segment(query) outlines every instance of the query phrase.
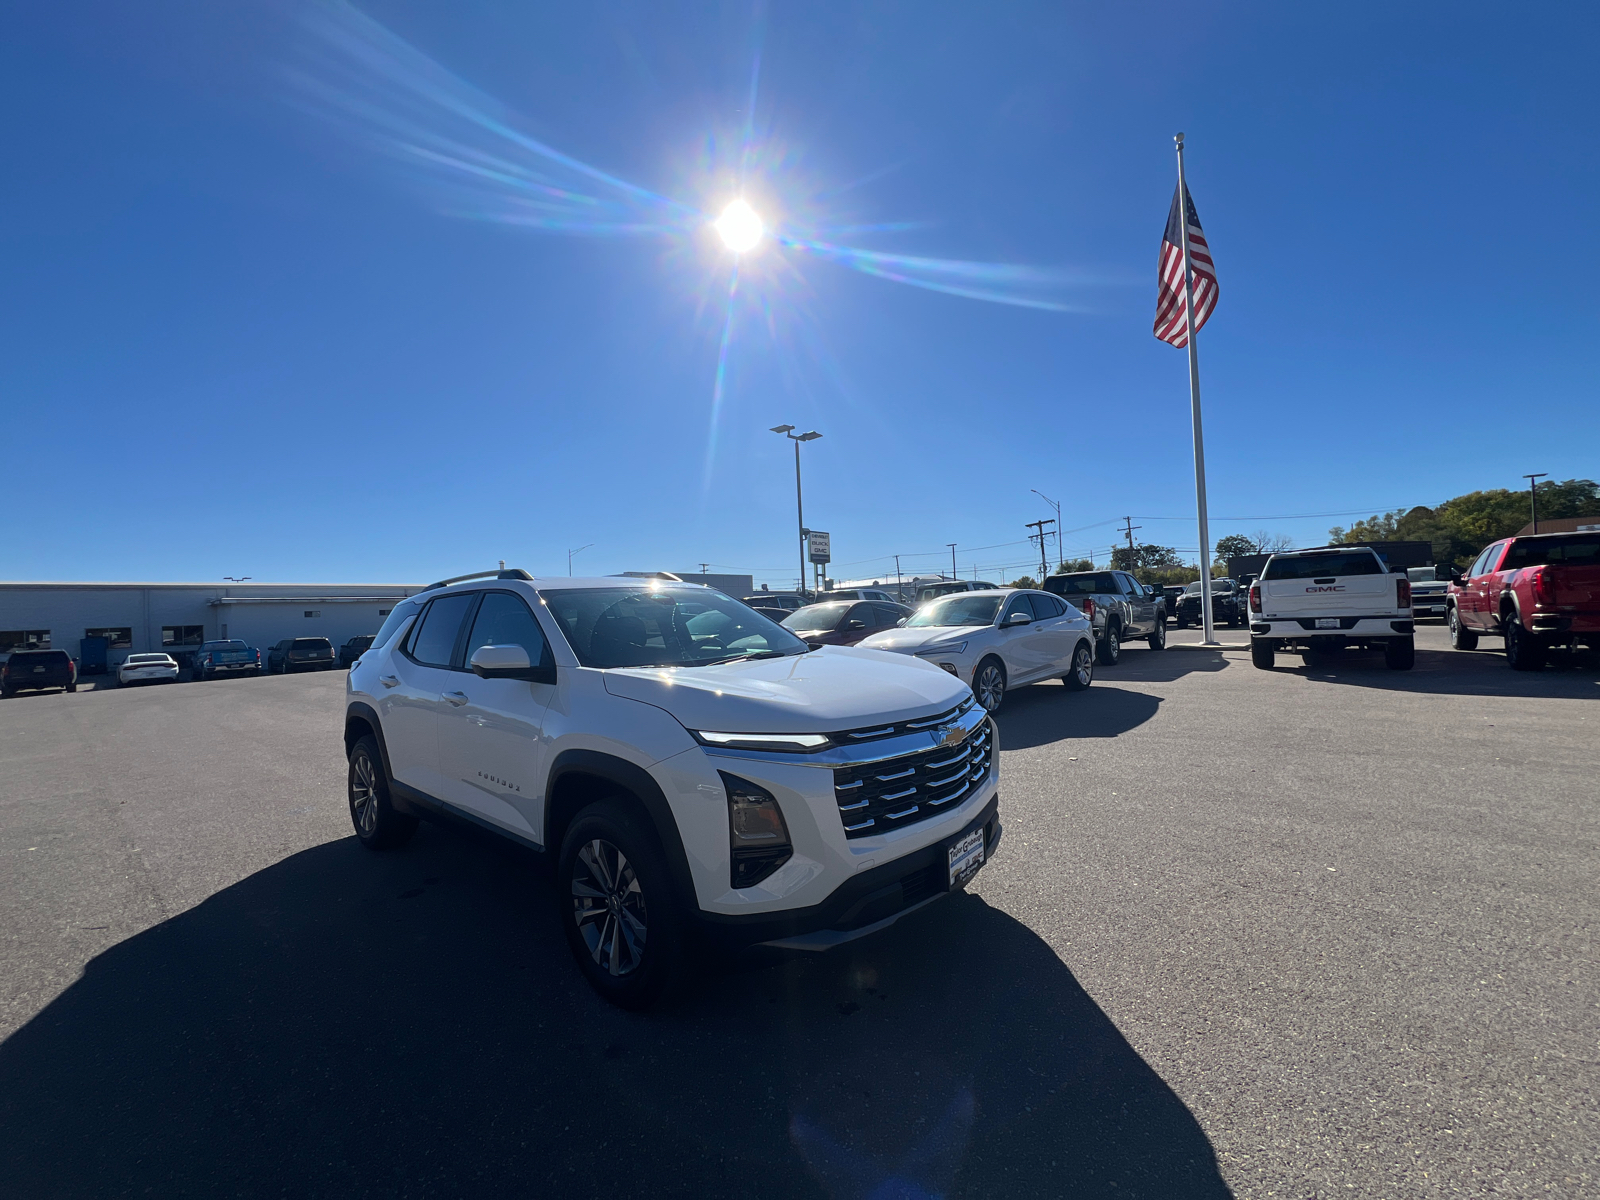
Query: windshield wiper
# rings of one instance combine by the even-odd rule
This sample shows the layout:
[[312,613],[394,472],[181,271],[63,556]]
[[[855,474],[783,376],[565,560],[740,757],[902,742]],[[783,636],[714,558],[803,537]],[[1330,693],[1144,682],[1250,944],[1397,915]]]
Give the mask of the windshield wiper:
[[695,666],[718,665],[733,662],[791,656],[792,652],[773,650],[764,650],[738,653],[699,662],[682,664],[686,666]]

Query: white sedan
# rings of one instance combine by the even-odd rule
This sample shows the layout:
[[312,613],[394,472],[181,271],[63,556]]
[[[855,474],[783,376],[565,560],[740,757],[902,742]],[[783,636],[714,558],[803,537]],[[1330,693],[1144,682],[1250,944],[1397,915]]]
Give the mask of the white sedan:
[[118,681],[120,685],[143,683],[176,682],[179,674],[178,663],[167,653],[142,653],[130,655],[118,669]]
[[998,709],[1008,689],[1059,677],[1070,691],[1084,690],[1093,680],[1094,657],[1092,624],[1079,610],[1051,594],[1037,590],[997,589],[955,594],[929,602],[895,629],[873,634],[858,643],[859,647],[914,655],[940,667],[966,682],[986,711]]

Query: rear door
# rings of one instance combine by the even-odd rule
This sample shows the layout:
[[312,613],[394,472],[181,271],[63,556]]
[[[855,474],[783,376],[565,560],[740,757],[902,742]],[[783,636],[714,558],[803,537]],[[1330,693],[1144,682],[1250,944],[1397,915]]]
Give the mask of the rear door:
[[534,665],[552,664],[551,651],[527,603],[512,591],[486,591],[472,616],[469,636],[463,642],[446,688],[438,722],[441,798],[469,814],[537,843],[542,825],[546,756],[542,725],[555,687],[525,680],[480,678],[466,666],[479,646],[521,645]]
[[435,798],[442,798],[438,725],[446,691],[455,690],[456,677],[451,668],[464,619],[477,600],[477,593],[452,593],[432,599],[399,648],[390,658],[390,674],[381,678],[384,694],[377,699],[392,774],[398,781]]
[[1036,619],[1036,635],[1045,669],[1065,673],[1070,667],[1071,657],[1079,632],[1069,614],[1073,612],[1064,601],[1054,595],[1038,592],[1028,593],[1028,599]]

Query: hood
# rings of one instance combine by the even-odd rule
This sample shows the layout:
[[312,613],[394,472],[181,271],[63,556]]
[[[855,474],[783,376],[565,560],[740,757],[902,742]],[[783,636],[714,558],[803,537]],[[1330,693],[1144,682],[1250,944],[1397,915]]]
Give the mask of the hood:
[[695,668],[618,668],[605,671],[605,688],[610,694],[647,703],[667,711],[688,728],[732,732],[797,733],[828,732],[900,720],[952,707],[968,695],[968,687],[936,666],[893,654],[830,646],[803,655]]
[[903,627],[872,634],[858,644],[859,648],[893,652],[904,655],[912,654],[925,646],[962,642],[972,636],[993,630],[993,626],[925,626],[907,628]]

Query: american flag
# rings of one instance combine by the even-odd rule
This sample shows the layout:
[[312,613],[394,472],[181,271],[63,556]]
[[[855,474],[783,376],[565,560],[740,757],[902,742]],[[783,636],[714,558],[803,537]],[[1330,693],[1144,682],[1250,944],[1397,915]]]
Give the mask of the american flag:
[[1182,232],[1179,225],[1179,198],[1181,194],[1186,206],[1195,309],[1194,327],[1198,331],[1210,316],[1218,299],[1218,285],[1213,264],[1192,197],[1181,183],[1175,192],[1160,251],[1158,268],[1159,280],[1158,303],[1153,332],[1157,338],[1179,348],[1187,347],[1186,293],[1183,277]]

